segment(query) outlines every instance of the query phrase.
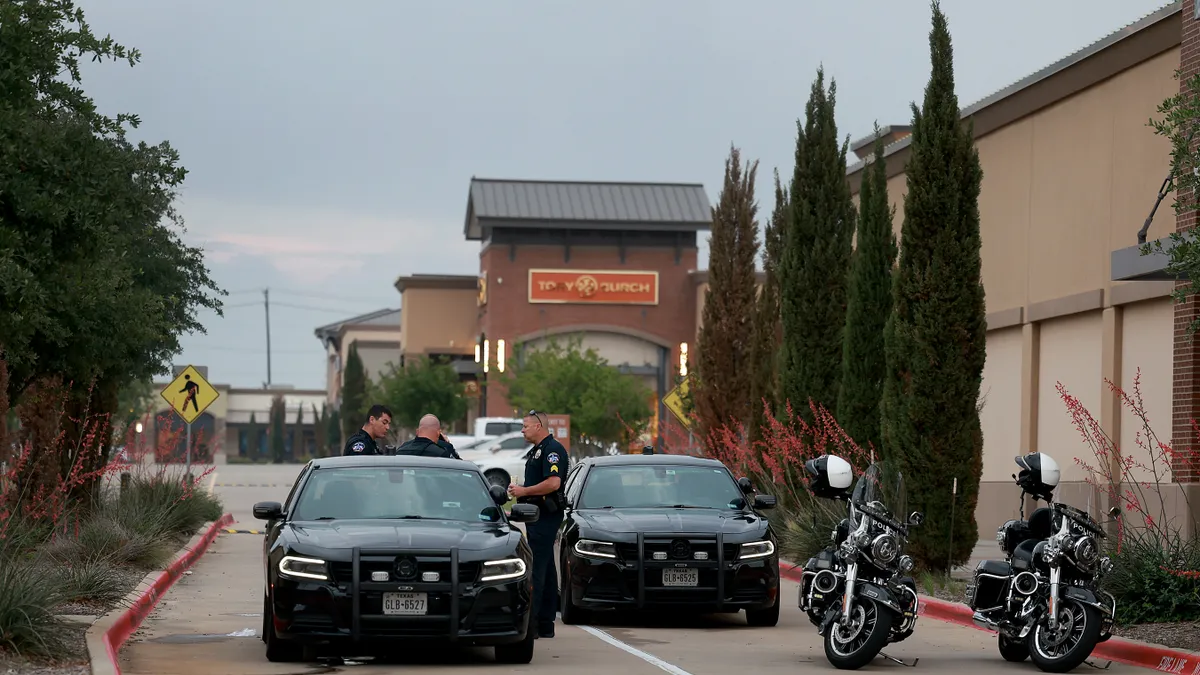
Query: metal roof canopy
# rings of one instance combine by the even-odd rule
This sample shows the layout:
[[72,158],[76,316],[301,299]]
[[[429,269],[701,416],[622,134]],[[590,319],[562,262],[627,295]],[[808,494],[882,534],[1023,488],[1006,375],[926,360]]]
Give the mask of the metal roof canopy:
[[472,177],[463,233],[468,240],[482,240],[488,230],[495,228],[534,228],[682,232],[693,232],[711,228],[711,206],[702,184],[551,181],[486,179]]
[[[1186,274],[1177,277],[1166,271],[1170,261],[1170,251],[1177,245],[1169,236],[1146,243],[1150,248],[1148,253],[1143,254],[1141,245],[1130,246],[1112,251],[1110,265],[1111,281],[1188,281]],[[1185,239],[1190,239],[1195,236],[1190,231],[1182,234]],[[1161,242],[1162,251],[1157,250]]]

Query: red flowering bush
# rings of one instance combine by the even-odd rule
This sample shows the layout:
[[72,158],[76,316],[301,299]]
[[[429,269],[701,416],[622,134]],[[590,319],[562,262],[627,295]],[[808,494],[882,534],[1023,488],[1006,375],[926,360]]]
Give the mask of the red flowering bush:
[[[1116,536],[1111,538],[1109,554],[1115,559],[1114,571],[1103,582],[1118,600],[1118,621],[1124,624],[1165,621],[1185,621],[1200,618],[1200,528],[1180,523],[1169,515],[1168,509],[1182,506],[1183,514],[1192,510],[1186,490],[1171,479],[1173,472],[1195,475],[1200,466],[1195,449],[1177,449],[1157,436],[1147,414],[1141,392],[1140,368],[1129,393],[1106,379],[1106,387],[1119,399],[1122,409],[1129,410],[1140,425],[1132,448],[1121,448],[1082,403],[1060,382],[1055,385],[1075,426],[1093,455],[1090,459],[1075,458],[1075,463],[1085,470],[1087,483],[1107,496],[1110,504],[1118,506],[1123,513],[1116,520]],[[1200,437],[1200,427],[1192,420],[1193,433]]]
[[[214,467],[201,465],[187,478],[179,465],[147,463],[150,457],[175,458],[179,453],[174,444],[183,440],[176,435],[145,444],[132,428],[126,430],[121,452],[110,458],[111,416],[85,410],[81,417],[67,414],[65,389],[50,381],[23,393],[19,414],[20,429],[0,424],[0,650],[49,657],[63,652],[56,607],[68,602],[98,604],[102,610],[132,588],[145,572],[160,567],[180,545],[204,523],[221,517],[221,502],[199,486]],[[0,420],[9,421],[9,411],[0,404]],[[5,366],[0,360],[0,386]]]

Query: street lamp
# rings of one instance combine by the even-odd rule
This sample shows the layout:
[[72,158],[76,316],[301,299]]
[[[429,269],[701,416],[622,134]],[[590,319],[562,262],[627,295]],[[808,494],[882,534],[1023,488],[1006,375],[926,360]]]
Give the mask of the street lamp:
[[687,363],[688,359],[688,345],[686,342],[682,342],[679,347],[680,351],[679,360],[679,376],[681,379],[687,377],[688,373],[688,367]]
[[483,373],[480,379],[480,400],[479,417],[486,417],[487,393],[487,379],[489,368],[490,346],[486,334],[481,333],[476,345],[475,346],[475,363],[482,363],[482,369]]
[[505,339],[498,339],[496,349],[497,353],[496,357],[497,369],[499,372],[503,373],[505,369]]

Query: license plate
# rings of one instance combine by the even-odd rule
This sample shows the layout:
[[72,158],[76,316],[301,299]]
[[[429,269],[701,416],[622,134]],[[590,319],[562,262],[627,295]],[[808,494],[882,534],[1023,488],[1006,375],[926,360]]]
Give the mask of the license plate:
[[406,593],[392,592],[383,594],[383,614],[388,615],[426,615],[428,610],[427,593]]
[[674,587],[681,586],[698,586],[698,569],[693,569],[665,568],[663,571],[662,582],[664,586],[670,586]]

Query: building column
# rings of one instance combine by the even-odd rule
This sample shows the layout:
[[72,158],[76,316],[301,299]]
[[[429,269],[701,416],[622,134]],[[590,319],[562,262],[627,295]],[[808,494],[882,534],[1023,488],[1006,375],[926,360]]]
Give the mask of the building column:
[[1104,309],[1102,315],[1102,334],[1101,395],[1100,424],[1103,431],[1114,442],[1108,460],[1108,467],[1097,467],[1097,469],[1106,468],[1109,475],[1113,477],[1115,484],[1109,487],[1116,497],[1107,495],[1098,484],[1094,489],[1094,502],[1106,508],[1120,505],[1120,482],[1122,474],[1122,459],[1120,453],[1122,426],[1122,404],[1120,395],[1110,387],[1109,382],[1118,387],[1126,386],[1122,379],[1123,367],[1123,306],[1112,306]]
[[[1172,476],[1175,482],[1184,483],[1200,482],[1195,464],[1196,440],[1192,425],[1193,420],[1200,419],[1200,379],[1196,368],[1200,363],[1200,341],[1188,335],[1187,328],[1199,314],[1196,298],[1192,297],[1185,302],[1174,304],[1173,395],[1172,426],[1171,444],[1177,454],[1172,467]],[[1186,80],[1200,71],[1200,31],[1200,22],[1194,16],[1195,0],[1183,0],[1181,10],[1182,26],[1180,54],[1180,89],[1186,91]],[[1192,230],[1198,216],[1194,210],[1185,210],[1176,214],[1176,231],[1180,233]],[[1188,284],[1177,282],[1177,288]]]
[[[1038,416],[1040,377],[1040,322],[1029,322],[1022,325],[1022,365],[1021,430],[1020,441],[1023,455],[1038,452],[1038,436],[1039,414]],[[1024,500],[1024,513],[1027,518],[1036,505],[1032,498],[1026,496]]]

